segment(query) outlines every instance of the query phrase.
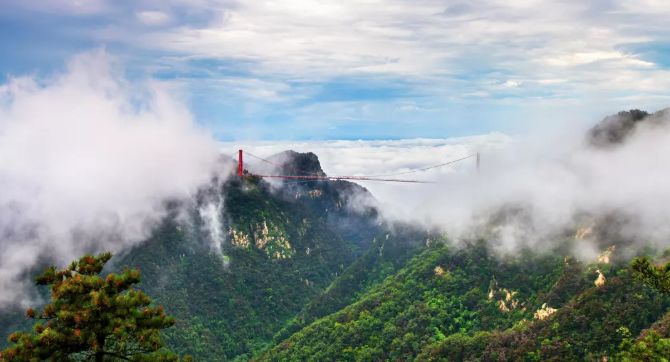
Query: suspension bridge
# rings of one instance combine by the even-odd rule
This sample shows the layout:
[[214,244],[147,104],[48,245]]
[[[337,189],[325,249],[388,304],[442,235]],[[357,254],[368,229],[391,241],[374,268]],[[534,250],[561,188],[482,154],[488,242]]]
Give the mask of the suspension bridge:
[[245,168],[245,155],[274,166],[278,170],[282,170],[283,166],[265,158],[260,157],[240,149],[237,154],[237,174],[239,177],[250,176],[261,178],[292,180],[300,182],[319,181],[339,181],[343,180],[364,181],[392,182],[403,183],[434,183],[432,182],[413,179],[395,178],[397,177],[426,171],[443,167],[459,162],[474,158],[476,163],[476,168],[478,173],[480,166],[480,153],[478,152],[455,159],[446,162],[395,173],[376,175],[354,175],[330,176],[320,173],[316,173],[312,171],[300,170],[296,170],[302,175],[268,174],[251,172]]

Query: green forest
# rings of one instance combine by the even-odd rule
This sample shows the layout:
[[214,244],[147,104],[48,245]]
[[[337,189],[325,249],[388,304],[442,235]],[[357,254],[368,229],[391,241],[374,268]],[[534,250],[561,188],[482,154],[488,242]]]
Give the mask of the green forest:
[[[379,222],[374,208],[352,210],[346,206],[352,192],[369,196],[365,188],[343,181],[285,185],[279,190],[255,177],[236,178],[201,191],[195,206],[176,204],[148,240],[135,248],[98,262],[83,258],[69,273],[80,272],[94,286],[119,274],[129,278],[127,289],[115,289],[118,295],[145,295],[126,308],[152,308],[162,321],[147,325],[147,334],[154,343],[144,360],[177,360],[180,356],[197,361],[561,361],[569,360],[608,361],[667,360],[670,355],[670,264],[664,268],[662,251],[645,250],[650,259],[619,253],[626,245],[604,244],[596,261],[582,261],[569,253],[580,240],[573,232],[554,241],[550,249],[539,252],[528,248],[509,256],[496,253],[485,238],[455,244],[447,235],[400,223]],[[0,312],[0,334],[7,352],[18,345],[31,345],[29,331],[42,333],[45,327],[33,328],[34,319],[17,308]],[[197,206],[213,200],[222,200],[219,217],[227,234],[222,249],[212,248],[212,237]],[[322,171],[314,154],[293,154],[292,168]],[[62,360],[87,360],[94,352],[65,356]],[[39,291],[48,301],[50,292],[43,278]],[[102,360],[124,360],[109,354]],[[51,307],[36,304],[35,309]]]

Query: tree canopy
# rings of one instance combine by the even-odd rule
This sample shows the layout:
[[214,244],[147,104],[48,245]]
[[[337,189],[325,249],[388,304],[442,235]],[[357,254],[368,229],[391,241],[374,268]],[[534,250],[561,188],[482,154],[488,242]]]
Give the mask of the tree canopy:
[[638,278],[648,285],[662,293],[670,294],[670,263],[658,266],[653,263],[646,257],[636,258],[632,264],[632,268]]
[[26,312],[27,317],[36,320],[32,332],[15,332],[8,337],[13,345],[0,353],[0,361],[35,361],[42,360],[65,361],[113,361],[117,360],[138,361],[178,361],[179,357],[164,347],[159,330],[174,326],[175,320],[167,315],[161,306],[153,306],[150,298],[141,291],[131,287],[140,281],[140,270],[126,268],[121,274],[111,273],[103,277],[101,273],[105,265],[112,257],[112,253],[103,253],[96,256],[87,255],[72,263],[69,267],[60,270],[52,266],[36,279],[38,285],[50,286],[51,300],[40,312],[30,307]]

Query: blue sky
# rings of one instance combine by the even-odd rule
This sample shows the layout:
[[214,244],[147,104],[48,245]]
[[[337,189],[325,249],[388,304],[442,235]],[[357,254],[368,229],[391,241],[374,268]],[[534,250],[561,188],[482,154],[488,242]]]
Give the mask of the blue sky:
[[444,138],[497,131],[515,133],[546,125],[553,127],[599,119],[622,109],[641,108],[652,111],[670,105],[670,28],[666,26],[670,4],[663,0],[619,0],[573,1],[507,0],[463,1],[406,0],[316,1],[294,0],[254,1],[210,0],[46,0],[37,2],[2,0],[0,15],[0,80],[27,74],[48,77],[75,54],[102,47],[122,64],[129,78],[136,80],[157,78],[176,84],[197,120],[221,139],[263,139],[267,140]]

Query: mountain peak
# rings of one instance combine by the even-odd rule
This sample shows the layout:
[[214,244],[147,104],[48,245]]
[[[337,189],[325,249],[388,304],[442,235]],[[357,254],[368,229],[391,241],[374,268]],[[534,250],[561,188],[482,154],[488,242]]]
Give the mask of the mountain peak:
[[612,147],[624,143],[634,132],[639,124],[659,125],[666,123],[666,116],[670,111],[670,107],[653,113],[649,113],[638,109],[634,109],[627,111],[622,111],[614,115],[606,117],[588,131],[587,140],[591,145],[600,148]]
[[280,165],[280,169],[278,171],[286,175],[295,175],[299,176],[314,175],[326,176],[326,175],[322,169],[317,155],[311,152],[302,153],[291,150],[287,150],[272,156],[268,159]]

